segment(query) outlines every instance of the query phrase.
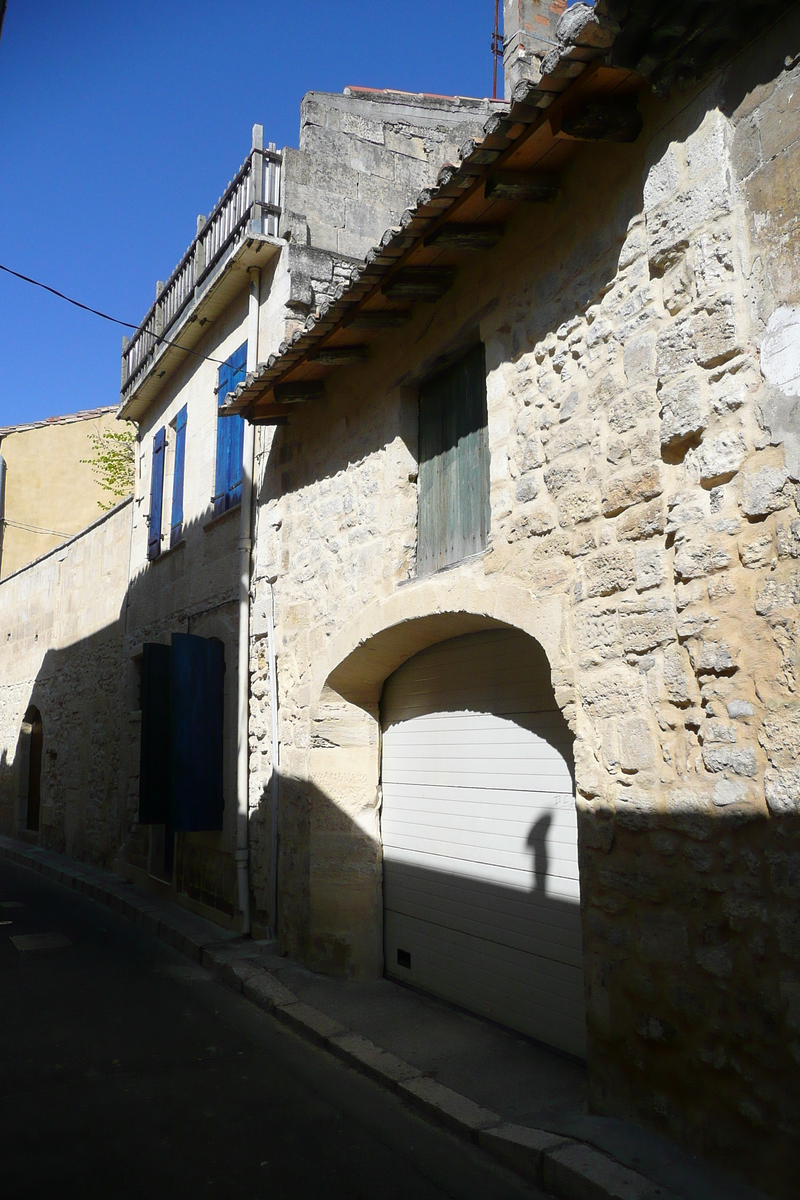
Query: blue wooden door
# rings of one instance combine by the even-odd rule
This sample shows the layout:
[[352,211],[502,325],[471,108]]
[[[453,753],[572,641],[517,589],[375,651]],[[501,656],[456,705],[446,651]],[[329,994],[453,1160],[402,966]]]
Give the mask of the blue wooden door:
[[223,711],[224,649],[221,642],[192,635],[173,633],[170,666],[170,784],[173,827],[177,831],[218,830],[222,828],[223,810]]

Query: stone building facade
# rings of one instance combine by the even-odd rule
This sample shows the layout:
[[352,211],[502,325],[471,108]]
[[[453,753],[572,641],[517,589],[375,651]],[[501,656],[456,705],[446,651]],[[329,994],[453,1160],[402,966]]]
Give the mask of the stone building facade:
[[[124,623],[130,538],[131,500],[122,502],[73,538],[6,579],[0,584],[0,636],[2,640],[2,672],[0,676],[0,828],[49,848],[109,866],[125,835],[125,742],[118,731],[126,729],[130,701],[120,653]],[[37,721],[40,740],[38,757],[31,743]],[[28,804],[33,791],[37,805]]]
[[[270,412],[274,387],[296,381],[298,403],[286,427],[258,432],[250,734],[252,883],[258,906],[268,912],[275,889],[282,946],[315,967],[361,977],[383,971],[381,696],[387,678],[417,653],[446,639],[497,628],[522,631],[547,653],[555,699],[573,735],[589,1078],[594,1111],[634,1117],[722,1160],[778,1196],[796,1192],[800,1053],[800,811],[798,395],[798,71],[787,51],[798,27],[784,18],[705,78],[662,97],[640,92],[643,132],[629,144],[593,143],[590,132],[561,173],[556,203],[517,206],[494,249],[466,253],[442,298],[415,305],[406,324],[371,341],[367,358],[322,377],[314,366],[314,344],[343,345],[353,311],[379,294],[397,259],[416,253],[448,209],[515,137],[514,111],[449,171],[368,257],[367,275],[318,314],[230,402],[257,421]],[[420,388],[461,349],[480,342],[485,349],[492,532],[484,551],[429,575],[417,571]],[[562,93],[557,58],[517,111],[528,125]],[[266,618],[274,610],[280,762],[274,762]],[[274,768],[280,775],[278,880],[269,878],[269,786]],[[596,32],[607,18],[577,5]],[[561,136],[557,103],[549,135]]]
[[[265,149],[257,126],[251,155],[208,217],[199,217],[196,237],[168,282],[158,284],[155,303],[133,339],[124,343],[120,416],[137,424],[134,495],[131,502],[43,559],[3,580],[0,596],[3,636],[1,828],[86,860],[114,865],[122,874],[161,889],[225,925],[238,928],[242,918],[236,890],[237,716],[241,503],[218,504],[220,432],[231,423],[218,418],[220,371],[245,345],[251,370],[302,323],[307,312],[349,279],[366,249],[456,151],[463,138],[476,134],[495,107],[488,101],[349,89],[342,96],[311,92],[302,104],[299,149]],[[140,822],[143,655],[146,646],[168,646],[176,633],[221,642],[224,656],[222,827],[176,834],[173,859],[165,852],[166,829]],[[23,451],[8,454],[10,479],[30,484],[26,499],[45,506],[54,529],[69,516],[68,532],[89,522],[98,496],[88,467],[76,470],[75,430],[85,438],[84,423],[49,423],[41,429],[9,431],[9,445],[24,442]],[[35,461],[43,443],[56,442],[57,464],[69,463],[70,484],[58,498],[42,483]],[[84,415],[101,429],[116,421],[113,410]],[[37,784],[29,805],[32,761]],[[161,480],[152,486],[156,457]]]
[[[572,826],[558,824],[556,808],[530,830],[527,892],[551,945],[575,921],[579,941],[547,979],[579,977],[579,1039],[563,1039],[544,1024],[543,1040],[587,1057],[593,1111],[638,1119],[729,1165],[779,1197],[796,1194],[800,1050],[800,710],[797,699],[800,530],[798,177],[797,20],[748,5],[712,5],[699,26],[638,0],[564,6],[521,0],[518,26],[548,25],[509,86],[509,107],[384,93],[306,98],[300,151],[282,151],[280,204],[262,203],[276,230],[247,225],[216,266],[168,308],[191,263],[202,264],[208,220],[141,328],[151,340],[140,360],[127,348],[121,413],[138,423],[136,496],[58,551],[0,585],[3,828],[145,880],[153,870],[153,831],[139,820],[139,665],[144,648],[188,632],[224,644],[224,827],[180,835],[169,887],[178,899],[235,928],[240,918],[235,882],[239,508],[214,512],[220,370],[248,342],[246,377],[224,401],[256,424],[249,624],[249,882],[253,932],[277,931],[283,949],[315,968],[360,979],[415,969],[417,951],[387,942],[387,832],[400,785],[385,769],[400,710],[452,651],[446,716],[526,717],[558,734],[524,742],[540,764],[558,748]],[[419,518],[431,480],[449,521],[450,487],[430,472],[469,445],[480,470],[459,480],[459,513],[485,497],[488,526],[443,546],[441,569],[431,569]],[[154,530],[151,477],[158,434],[186,414],[181,533],[173,541],[168,517]],[[484,415],[460,432],[419,418],[461,367],[474,380],[478,360]],[[488,909],[519,901],[474,881],[465,947]],[[511,700],[491,674],[493,647],[503,645],[520,679]],[[493,846],[492,780],[476,789],[483,842]],[[36,745],[41,749],[39,831],[26,826]],[[561,862],[575,868],[573,893],[549,893]],[[454,999],[490,1017],[493,1003],[466,991]],[[163,342],[165,328],[196,351],[191,360]],[[465,889],[445,872],[425,886]],[[456,965],[468,982],[480,973],[462,958]],[[417,824],[431,825],[423,796]]]
[[[204,327],[191,358],[154,357],[123,390],[122,414],[138,421],[137,474],[133,511],[130,580],[125,631],[125,659],[138,662],[145,643],[168,643],[175,632],[223,642],[225,663],[223,761],[224,814],[221,829],[176,834],[171,886],[181,901],[236,926],[242,917],[236,885],[238,643],[240,634],[239,589],[240,501],[220,513],[215,502],[215,463],[220,454],[219,381],[220,366],[246,345],[246,367],[251,371],[293,333],[309,311],[346,282],[371,243],[455,152],[458,142],[479,130],[493,106],[488,102],[347,89],[343,96],[309,92],[302,102],[299,148],[281,150],[277,237],[243,231],[217,269],[219,279],[198,293],[181,320]],[[162,552],[152,556],[152,476],[155,440],[161,430],[173,430],[182,411],[185,422],[182,535],[176,545],[162,537]],[[139,823],[139,714],[131,712],[128,777],[129,829],[117,868],[140,880],[153,868],[153,827]],[[253,918],[256,933],[267,933],[269,913],[260,908]],[[171,485],[168,431],[164,505],[168,503]],[[198,222],[198,238],[206,227]]]

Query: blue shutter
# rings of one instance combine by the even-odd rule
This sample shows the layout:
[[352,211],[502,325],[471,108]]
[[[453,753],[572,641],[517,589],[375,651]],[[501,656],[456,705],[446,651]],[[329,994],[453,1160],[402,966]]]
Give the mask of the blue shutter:
[[223,815],[223,695],[224,655],[222,643],[188,634],[172,634],[170,667],[170,772],[173,828],[177,831],[221,830]]
[[167,824],[170,814],[169,786],[170,782],[169,757],[170,733],[170,645],[145,643],[143,648],[141,686],[141,727],[139,793],[139,824]]
[[[244,420],[239,416],[218,416],[217,433],[217,458],[214,503],[214,513],[221,513],[241,502],[242,467],[244,434]],[[219,409],[228,393],[246,378],[247,341],[239,347],[219,369],[217,403]]]
[[244,429],[244,419],[239,415],[225,418],[230,423],[228,472],[227,495],[226,509],[241,503],[243,455]]
[[246,373],[247,349],[247,342],[245,341],[230,357],[227,361],[231,371],[231,380],[229,390],[234,390],[237,385],[244,380]]
[[151,560],[157,558],[160,552],[164,470],[165,430],[162,426],[157,432],[154,438],[151,483],[151,495],[147,557]]
[[177,415],[175,427],[176,433],[174,464],[170,546],[174,546],[181,540],[183,529],[183,502],[184,480],[185,444],[187,413],[187,408],[185,404]]

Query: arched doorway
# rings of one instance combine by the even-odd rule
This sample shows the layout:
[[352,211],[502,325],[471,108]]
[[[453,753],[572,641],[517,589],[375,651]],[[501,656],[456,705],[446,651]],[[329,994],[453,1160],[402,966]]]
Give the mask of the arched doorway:
[[34,706],[30,706],[26,712],[23,723],[23,733],[27,735],[29,742],[26,797],[27,801],[25,826],[29,831],[39,831],[41,795],[41,777],[43,746],[43,725],[40,711]]
[[585,1014],[572,736],[555,701],[547,658],[539,644],[518,629],[496,628],[454,637],[431,646],[410,658],[385,681],[381,701],[382,751],[382,835],[384,866],[384,954],[387,974],[576,1055],[585,1056]]

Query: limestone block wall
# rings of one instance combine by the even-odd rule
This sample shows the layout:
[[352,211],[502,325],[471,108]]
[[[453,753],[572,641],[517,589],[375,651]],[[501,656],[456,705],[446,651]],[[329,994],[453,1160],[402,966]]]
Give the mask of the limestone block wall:
[[16,834],[21,822],[20,792],[27,789],[27,780],[22,780],[21,727],[26,710],[35,704],[44,722],[39,844],[81,859],[109,865],[124,833],[124,785],[122,751],[126,695],[121,655],[132,505],[128,499],[70,541],[0,583],[0,826],[5,834]]
[[290,233],[292,242],[361,259],[389,225],[394,224],[423,187],[431,186],[444,163],[455,161],[459,147],[468,137],[478,137],[492,109],[492,101],[459,97],[455,98],[349,87],[341,94],[310,92],[302,100],[299,149],[285,148],[284,159],[281,234]]
[[[496,251],[467,260],[454,287],[435,308],[419,305],[407,329],[376,343],[370,361],[331,377],[325,400],[299,408],[286,428],[261,434],[254,594],[258,612],[274,587],[280,736],[279,929],[284,947],[317,965],[354,974],[380,971],[380,816],[378,707],[382,678],[429,640],[497,620],[526,629],[549,654],[557,699],[575,735],[590,1082],[596,1111],[634,1116],[726,1162],[778,1195],[793,1195],[797,1185],[800,959],[800,804],[797,604],[800,521],[794,416],[797,276],[791,234],[798,209],[797,75],[766,37],[710,85],[667,102],[644,98],[645,130],[635,147],[586,147],[564,177],[558,205],[517,214]],[[417,386],[445,354],[479,334],[486,346],[491,479],[491,543],[486,553],[431,580],[415,578]],[[268,658],[261,625],[252,654],[251,799],[262,815],[271,771]],[[268,906],[268,818],[258,817],[252,877],[259,904]]]

